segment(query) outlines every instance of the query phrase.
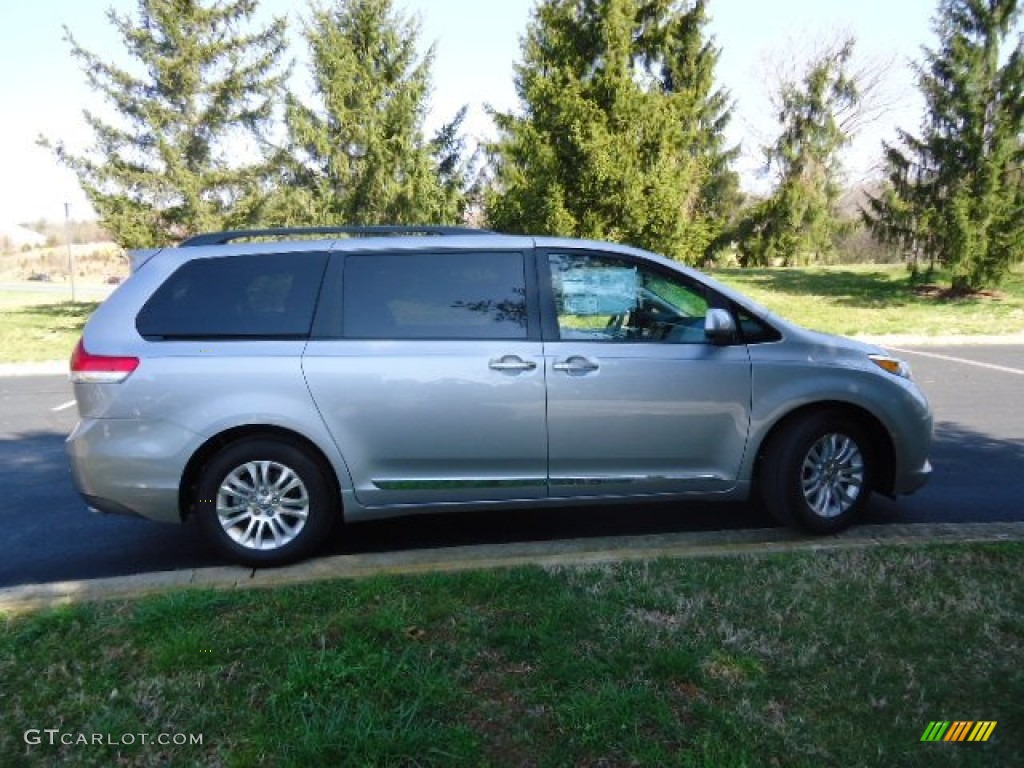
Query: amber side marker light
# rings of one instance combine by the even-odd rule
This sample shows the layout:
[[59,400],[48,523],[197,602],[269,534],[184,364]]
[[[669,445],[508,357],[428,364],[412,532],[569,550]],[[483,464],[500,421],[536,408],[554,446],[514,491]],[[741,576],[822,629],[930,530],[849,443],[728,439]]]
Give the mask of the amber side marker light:
[[901,359],[882,355],[868,355],[869,359],[876,365],[891,374],[908,379],[912,379],[912,374],[910,365]]

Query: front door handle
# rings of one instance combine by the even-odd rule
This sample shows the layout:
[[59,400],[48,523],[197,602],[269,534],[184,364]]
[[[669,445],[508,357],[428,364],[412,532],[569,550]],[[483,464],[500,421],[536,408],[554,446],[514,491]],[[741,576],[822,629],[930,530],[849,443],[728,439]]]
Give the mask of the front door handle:
[[557,362],[552,365],[552,369],[572,374],[585,374],[596,370],[600,367],[597,363],[583,356],[574,355],[561,362]]
[[489,360],[489,368],[493,370],[511,372],[527,371],[534,370],[537,366],[536,362],[524,360],[516,355],[506,355],[500,358]]

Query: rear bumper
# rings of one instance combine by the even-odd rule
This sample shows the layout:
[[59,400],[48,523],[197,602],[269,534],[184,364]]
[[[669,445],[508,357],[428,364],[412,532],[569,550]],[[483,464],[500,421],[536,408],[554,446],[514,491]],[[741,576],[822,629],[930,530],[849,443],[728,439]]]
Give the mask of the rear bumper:
[[198,436],[175,425],[160,421],[124,419],[82,419],[65,442],[76,488],[89,506],[104,512],[135,515],[161,522],[181,522],[179,491],[182,474],[189,458],[201,442]]
[[136,512],[109,499],[102,498],[84,494],[80,494],[86,502],[90,511],[99,514],[109,514],[116,515],[137,516]]

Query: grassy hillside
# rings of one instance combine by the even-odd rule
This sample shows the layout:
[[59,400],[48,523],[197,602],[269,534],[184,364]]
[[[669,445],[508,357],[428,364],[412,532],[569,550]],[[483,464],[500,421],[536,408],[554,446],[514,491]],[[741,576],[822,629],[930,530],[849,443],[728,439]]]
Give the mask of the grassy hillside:
[[[33,275],[47,275],[52,282],[60,284],[68,282],[69,260],[67,245],[0,253],[0,282],[16,282],[30,280]],[[75,263],[76,280],[85,283],[101,284],[112,277],[125,278],[128,274],[128,260],[122,249],[110,242],[71,244],[71,253]]]

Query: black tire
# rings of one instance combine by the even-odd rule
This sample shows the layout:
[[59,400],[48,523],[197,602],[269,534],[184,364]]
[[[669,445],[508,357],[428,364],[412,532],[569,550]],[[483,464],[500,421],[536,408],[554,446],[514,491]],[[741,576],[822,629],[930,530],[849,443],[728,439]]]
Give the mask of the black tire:
[[296,445],[269,437],[244,439],[229,445],[216,454],[202,469],[197,487],[197,515],[205,533],[221,552],[237,563],[255,567],[279,566],[303,559],[323,544],[337,518],[338,503],[321,463]]
[[841,413],[822,411],[798,418],[771,437],[762,451],[758,482],[761,499],[775,519],[785,525],[799,527],[816,534],[831,534],[845,529],[862,513],[869,500],[874,474],[873,458],[865,431]]

